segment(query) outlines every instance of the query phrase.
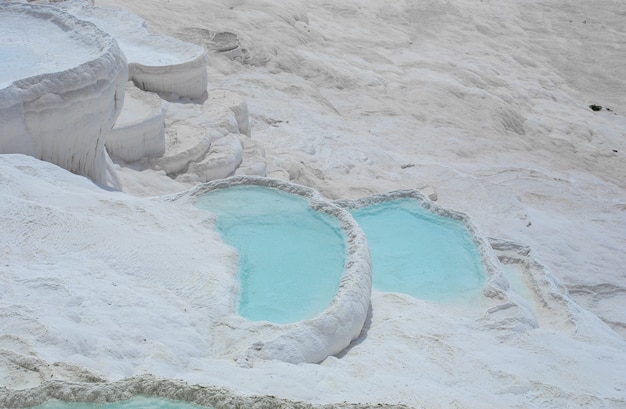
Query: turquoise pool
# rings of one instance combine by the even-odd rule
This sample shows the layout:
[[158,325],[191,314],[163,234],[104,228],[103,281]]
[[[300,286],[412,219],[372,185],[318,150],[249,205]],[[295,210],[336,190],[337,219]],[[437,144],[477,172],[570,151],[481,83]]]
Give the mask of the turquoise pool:
[[175,401],[158,398],[151,398],[138,396],[128,400],[110,403],[96,404],[98,403],[70,403],[59,401],[51,401],[35,407],[32,409],[207,409],[212,407],[201,406],[179,401]]
[[196,205],[217,215],[218,219],[217,226],[227,243],[239,251],[239,277],[240,283],[239,314],[252,321],[265,320],[276,323],[290,323],[311,318],[325,310],[337,292],[344,269],[346,252],[344,235],[337,220],[324,213],[312,209],[306,198],[269,187],[245,185],[209,191],[198,197]]
[[469,296],[479,294],[486,280],[486,276],[480,254],[471,236],[463,222],[450,218],[437,215],[425,209],[413,198],[392,200],[356,209],[349,209],[353,216],[363,229],[369,241],[373,267],[373,285],[376,290],[406,293],[416,298],[434,301],[450,301]]

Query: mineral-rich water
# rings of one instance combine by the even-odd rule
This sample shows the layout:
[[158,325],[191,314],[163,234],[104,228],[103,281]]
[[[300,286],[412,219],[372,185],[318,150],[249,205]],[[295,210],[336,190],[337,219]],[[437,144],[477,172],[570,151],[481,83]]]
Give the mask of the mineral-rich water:
[[446,301],[478,293],[484,284],[486,278],[480,254],[470,234],[463,223],[457,220],[436,215],[423,208],[415,199],[397,199],[350,211],[366,233],[370,248],[373,266],[373,283],[375,290],[406,293],[416,298],[435,301]]
[[337,291],[345,263],[345,249],[344,236],[337,220],[310,207],[306,198],[275,189],[258,186],[237,186],[208,192],[197,200],[197,206],[210,211],[218,216],[217,226],[227,243],[238,249],[240,290],[239,313],[244,317],[253,321],[265,320],[277,323],[289,323],[311,318],[326,309]]

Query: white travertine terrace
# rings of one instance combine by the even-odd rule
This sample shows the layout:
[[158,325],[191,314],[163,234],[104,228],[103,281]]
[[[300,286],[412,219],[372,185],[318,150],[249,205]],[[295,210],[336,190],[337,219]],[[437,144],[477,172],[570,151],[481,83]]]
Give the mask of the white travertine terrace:
[[253,343],[247,347],[247,352],[235,358],[242,365],[251,365],[255,359],[272,360],[279,360],[292,363],[316,363],[342,351],[361,333],[367,316],[370,304],[372,277],[371,261],[366,237],[361,228],[347,211],[333,204],[324,198],[316,191],[310,188],[274,179],[251,176],[236,176],[226,179],[218,180],[201,185],[188,192],[176,196],[174,200],[194,202],[197,197],[212,190],[244,185],[264,186],[307,198],[312,208],[336,218],[344,232],[346,243],[346,253],[345,268],[336,294],[327,309],[312,319],[290,324],[276,324],[265,322],[250,322],[238,316],[226,324],[230,327],[249,335],[243,336],[244,342]]
[[155,94],[143,91],[139,89],[130,82],[126,85],[124,105],[112,131],[106,141],[106,148],[110,154],[127,162],[134,162],[144,157],[161,156],[165,150],[164,112],[161,99]]
[[116,39],[128,61],[129,77],[139,88],[149,91],[172,94],[182,97],[195,98],[200,97],[206,93],[208,80],[206,68],[208,61],[207,51],[202,47],[167,36],[150,34],[146,27],[145,21],[133,14],[123,10],[94,7],[83,1],[68,1],[59,4],[60,7],[82,20],[91,22]]
[[11,3],[0,3],[0,66],[0,153],[22,153],[56,164],[74,173],[86,176],[98,184],[115,186],[117,180],[105,147],[105,141],[122,107],[128,72],[126,61],[115,40],[92,24],[77,19],[73,16],[53,7]]

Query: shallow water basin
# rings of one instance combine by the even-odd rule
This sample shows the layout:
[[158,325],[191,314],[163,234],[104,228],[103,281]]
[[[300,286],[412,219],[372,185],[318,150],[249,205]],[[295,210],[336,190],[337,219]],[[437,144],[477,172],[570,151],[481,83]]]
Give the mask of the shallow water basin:
[[405,293],[417,298],[434,301],[450,301],[479,294],[487,279],[480,254],[469,232],[462,221],[435,214],[422,207],[418,201],[412,198],[401,198],[349,210],[365,232],[370,246],[373,268],[373,285],[376,290]]
[[344,235],[337,220],[324,213],[311,208],[306,198],[264,186],[235,186],[227,188],[213,190],[199,196],[196,205],[217,215],[217,227],[226,242],[236,248],[239,254],[238,268],[240,285],[239,314],[252,321],[266,320],[276,323],[290,323],[311,318],[326,309],[337,292],[344,269],[346,251]]

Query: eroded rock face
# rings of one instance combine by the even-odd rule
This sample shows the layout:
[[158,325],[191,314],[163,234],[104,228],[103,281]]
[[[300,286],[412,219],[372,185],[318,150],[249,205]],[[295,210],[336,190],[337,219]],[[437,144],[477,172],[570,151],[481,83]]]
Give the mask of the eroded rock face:
[[0,153],[22,153],[56,164],[74,173],[86,176],[100,185],[116,185],[116,179],[105,146],[105,140],[122,108],[128,73],[126,61],[115,40],[92,24],[82,21],[53,7],[13,3],[0,3],[0,35],[3,39],[0,50],[3,55],[3,69],[0,78]]

